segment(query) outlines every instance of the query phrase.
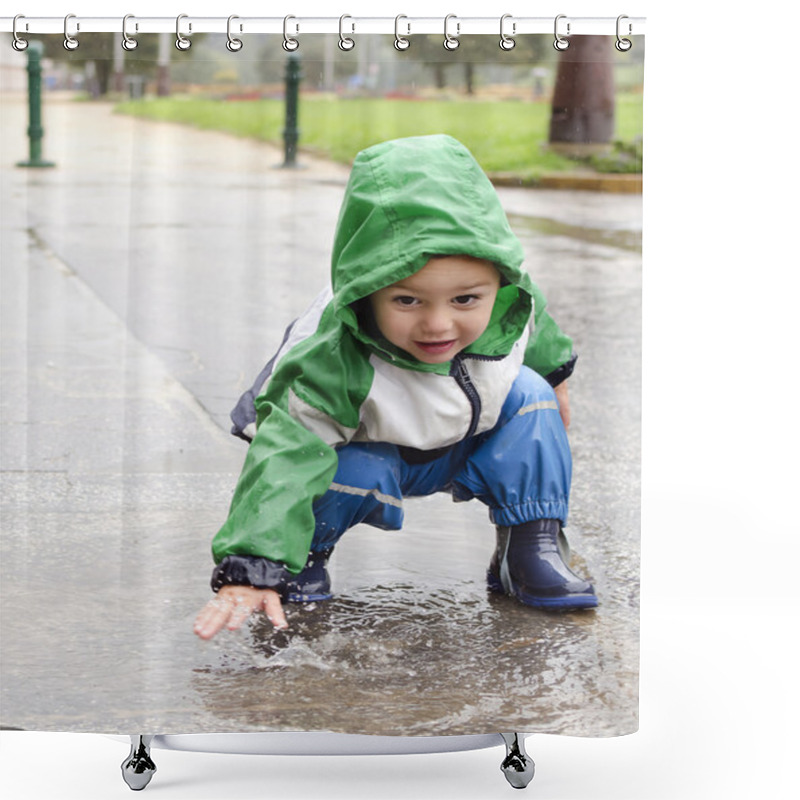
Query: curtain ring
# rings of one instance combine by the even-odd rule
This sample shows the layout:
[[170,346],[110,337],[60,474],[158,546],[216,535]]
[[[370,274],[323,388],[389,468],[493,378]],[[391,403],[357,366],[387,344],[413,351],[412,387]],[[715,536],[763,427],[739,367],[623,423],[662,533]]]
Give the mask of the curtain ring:
[[[75,18],[76,14],[66,14],[64,22],[64,36],[63,47],[69,51],[73,51],[77,49],[79,45],[78,39],[69,34],[68,28],[69,20]],[[79,24],[76,23],[76,32],[79,31]]]
[[[243,43],[241,39],[233,37],[231,29],[232,21],[240,18],[236,15],[232,15],[228,17],[227,26],[227,38],[226,47],[231,52],[239,52],[243,47]],[[241,25],[240,30],[241,32]]]
[[[343,36],[343,24],[345,19],[353,19],[350,15],[345,14],[340,17],[339,22],[339,39],[338,46],[343,51],[349,51],[353,49],[355,45],[355,41],[351,38]],[[355,25],[352,22],[352,33],[355,29]]]
[[[395,37],[394,46],[397,51],[406,51],[410,46],[410,39],[400,36],[399,31],[399,21],[402,19],[407,19],[407,15],[398,15],[395,19]],[[407,36],[410,36],[410,23],[407,23]]]
[[[620,24],[623,19],[629,19],[627,15],[621,15],[617,18],[616,27],[616,39],[615,46],[618,51],[622,52],[626,52],[632,48],[632,43],[630,39],[620,37]],[[632,27],[629,21],[628,26],[628,35],[631,35],[632,31]]]
[[[188,14],[179,14],[176,20],[176,40],[175,45],[178,50],[185,51],[191,47],[191,40],[183,36],[180,29],[181,20],[187,18]],[[189,30],[191,33],[191,22],[189,25]]]
[[[565,50],[569,47],[569,41],[561,36],[558,30],[559,20],[567,18],[565,14],[560,14],[555,17],[554,28],[554,34],[555,38],[553,44],[554,48],[558,51],[561,52]],[[570,24],[568,21],[566,27],[568,37],[570,34]]]
[[460,43],[458,37],[460,34],[460,22],[456,21],[456,32],[455,36],[450,34],[448,30],[448,24],[451,19],[457,19],[456,14],[449,14],[445,17],[444,24],[444,36],[443,47],[449,51],[454,51],[459,47]]
[[[291,15],[284,16],[283,33],[284,40],[282,44],[283,49],[288,52],[295,52],[299,47],[299,40],[288,35],[288,24],[289,20],[294,20],[297,18]],[[299,25],[296,25],[296,32],[299,33]]]
[[20,37],[17,31],[18,20],[25,19],[24,15],[19,14],[13,17],[12,34],[13,38],[12,45],[16,51],[21,52],[27,49],[29,43],[27,40]]
[[[512,36],[507,35],[504,30],[505,21],[512,18],[512,14],[503,14],[500,20],[500,36],[499,47],[505,51],[509,51],[513,49],[516,43]],[[516,35],[516,23],[512,21],[512,35]]]
[[[129,51],[135,50],[138,45],[138,41],[127,33],[127,23],[129,19],[133,19],[135,15],[128,14],[123,17],[122,28],[122,40],[121,45],[124,50]],[[136,24],[136,28],[138,31],[138,24]]]

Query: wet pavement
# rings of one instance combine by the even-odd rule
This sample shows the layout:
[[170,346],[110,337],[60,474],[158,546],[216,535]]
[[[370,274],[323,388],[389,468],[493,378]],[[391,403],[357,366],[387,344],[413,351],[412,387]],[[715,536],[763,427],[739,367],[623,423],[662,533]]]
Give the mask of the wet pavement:
[[227,434],[229,409],[280,341],[286,323],[300,312],[327,277],[329,251],[347,168],[302,157],[303,170],[280,170],[281,153],[269,146],[214,133],[114,116],[107,105],[47,101],[45,154],[57,168],[25,171],[12,165],[27,154],[23,99],[2,100],[2,656],[2,726],[41,730],[177,733],[293,729],[417,735],[466,734],[513,729],[607,736],[635,730],[638,671],[639,458],[641,323],[641,200],[639,196],[501,188],[499,195],[526,250],[528,267],[549,298],[552,313],[573,337],[580,357],[571,385],[574,480],[569,529],[577,570],[591,576],[602,603],[596,611],[562,615],[541,613],[485,592],[484,575],[495,537],[482,506],[435,497],[408,503],[404,532],[353,529],[341,542],[330,567],[337,598],[325,605],[289,608],[290,631],[276,634],[260,619],[241,633],[201,642],[190,625],[209,594],[210,540],[225,515],[246,446]]

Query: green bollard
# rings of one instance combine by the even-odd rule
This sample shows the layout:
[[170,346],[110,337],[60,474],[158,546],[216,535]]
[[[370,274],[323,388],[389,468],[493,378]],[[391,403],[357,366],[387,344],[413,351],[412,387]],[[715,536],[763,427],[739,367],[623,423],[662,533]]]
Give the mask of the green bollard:
[[288,56],[285,75],[286,79],[285,88],[285,127],[283,132],[285,157],[281,168],[297,168],[296,159],[299,138],[298,117],[298,109],[299,87],[302,76],[299,58],[292,54]]
[[42,81],[41,77],[42,71],[41,60],[44,48],[40,41],[31,41],[28,46],[28,67],[29,125],[28,129],[29,147],[29,161],[18,162],[16,166],[37,168],[54,167],[55,163],[42,160],[42,141],[44,132],[41,120]]

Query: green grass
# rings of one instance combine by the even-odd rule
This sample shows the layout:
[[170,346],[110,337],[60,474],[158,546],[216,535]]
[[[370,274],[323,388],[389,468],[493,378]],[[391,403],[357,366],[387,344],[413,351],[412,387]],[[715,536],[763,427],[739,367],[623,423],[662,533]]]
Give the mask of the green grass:
[[643,129],[643,94],[638,93],[619,93],[616,98],[616,121],[615,140],[627,143],[642,137]]
[[[514,172],[526,177],[533,177],[544,172],[574,169],[575,162],[548,152],[544,146],[547,140],[550,110],[548,104],[517,101],[496,102],[480,101],[416,101],[412,100],[302,98],[300,105],[300,146],[348,165],[357,152],[375,143],[394,138],[435,133],[447,133],[464,142],[486,172]],[[200,128],[225,131],[235,135],[281,144],[284,124],[284,103],[280,100],[235,101],[187,98],[166,98],[125,102],[115,107],[120,113],[187,124]],[[626,141],[642,134],[642,95],[626,94],[618,97],[616,138]]]

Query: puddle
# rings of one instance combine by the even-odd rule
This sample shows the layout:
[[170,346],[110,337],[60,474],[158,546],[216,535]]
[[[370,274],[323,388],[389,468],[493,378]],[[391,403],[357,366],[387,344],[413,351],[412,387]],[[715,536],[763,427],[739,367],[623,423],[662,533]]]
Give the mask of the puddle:
[[595,228],[573,225],[549,218],[509,214],[509,220],[516,231],[521,232],[528,231],[549,236],[561,236],[594,245],[607,246],[633,252],[641,252],[642,244],[642,231],[635,231],[605,227],[601,228]]

